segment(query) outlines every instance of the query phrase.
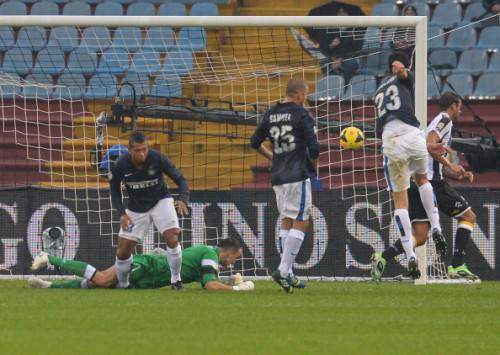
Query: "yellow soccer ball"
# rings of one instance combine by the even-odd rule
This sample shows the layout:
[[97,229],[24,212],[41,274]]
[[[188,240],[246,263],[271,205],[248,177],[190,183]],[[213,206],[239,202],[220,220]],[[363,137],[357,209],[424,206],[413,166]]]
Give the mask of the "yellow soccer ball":
[[346,128],[341,131],[340,138],[340,144],[343,149],[357,150],[364,146],[364,133],[360,129],[351,126]]

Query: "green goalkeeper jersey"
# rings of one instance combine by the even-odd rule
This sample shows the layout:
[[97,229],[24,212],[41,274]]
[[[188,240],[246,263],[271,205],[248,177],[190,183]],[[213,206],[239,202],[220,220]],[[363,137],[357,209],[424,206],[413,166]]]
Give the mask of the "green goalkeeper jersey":
[[[218,279],[219,261],[219,249],[215,247],[203,245],[190,247],[183,250],[182,257],[181,279],[183,283],[200,282],[202,286],[211,281]],[[143,289],[154,288],[158,288],[170,285],[171,273],[165,256],[160,256],[141,254],[133,255],[133,260],[130,278],[130,287]]]

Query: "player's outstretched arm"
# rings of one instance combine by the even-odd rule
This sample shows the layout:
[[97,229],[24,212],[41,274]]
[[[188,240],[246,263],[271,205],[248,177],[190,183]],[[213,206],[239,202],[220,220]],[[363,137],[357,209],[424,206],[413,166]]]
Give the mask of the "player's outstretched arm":
[[462,179],[465,175],[465,169],[461,166],[453,163],[448,160],[445,156],[440,153],[439,145],[440,145],[441,138],[436,131],[431,131],[427,137],[427,147],[428,151],[432,158],[442,164],[444,168],[448,171],[449,174],[453,174],[453,176],[448,176],[457,179]]
[[244,281],[238,284],[239,285],[230,286],[223,283],[217,280],[213,280],[206,283],[204,287],[206,290],[213,291],[250,291],[254,290],[255,287],[253,282],[251,281]]

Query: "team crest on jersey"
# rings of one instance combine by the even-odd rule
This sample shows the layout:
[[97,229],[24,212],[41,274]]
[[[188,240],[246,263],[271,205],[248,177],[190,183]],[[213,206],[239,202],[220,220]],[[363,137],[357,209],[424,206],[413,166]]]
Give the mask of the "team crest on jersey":
[[444,122],[439,122],[436,127],[436,129],[440,131],[444,129],[445,125]]
[[156,174],[156,170],[152,167],[149,167],[148,172],[147,170],[148,175],[152,176]]

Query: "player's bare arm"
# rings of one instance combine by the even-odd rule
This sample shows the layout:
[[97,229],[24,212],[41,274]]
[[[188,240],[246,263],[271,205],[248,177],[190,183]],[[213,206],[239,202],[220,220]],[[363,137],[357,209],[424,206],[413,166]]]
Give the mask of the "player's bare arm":
[[461,180],[465,175],[465,169],[461,166],[457,164],[454,164],[450,161],[444,155],[437,153],[438,149],[431,149],[437,147],[435,146],[440,143],[440,138],[438,134],[434,131],[428,134],[427,139],[427,145],[429,153],[432,157],[434,159],[443,165],[443,168],[445,168],[457,175]]

